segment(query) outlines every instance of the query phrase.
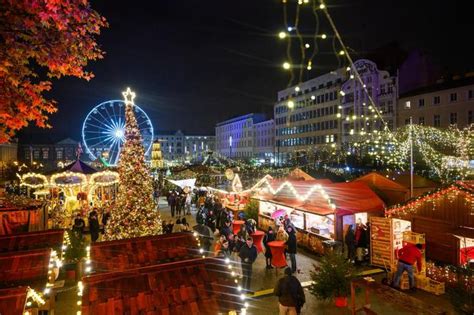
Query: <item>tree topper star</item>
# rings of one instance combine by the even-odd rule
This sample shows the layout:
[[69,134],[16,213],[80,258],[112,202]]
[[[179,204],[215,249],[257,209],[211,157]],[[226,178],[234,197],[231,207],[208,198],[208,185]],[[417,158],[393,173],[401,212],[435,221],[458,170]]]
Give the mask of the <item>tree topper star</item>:
[[134,99],[136,95],[135,92],[131,91],[130,87],[127,87],[127,89],[124,93],[123,91],[122,93],[124,97],[126,105],[127,104],[134,104]]

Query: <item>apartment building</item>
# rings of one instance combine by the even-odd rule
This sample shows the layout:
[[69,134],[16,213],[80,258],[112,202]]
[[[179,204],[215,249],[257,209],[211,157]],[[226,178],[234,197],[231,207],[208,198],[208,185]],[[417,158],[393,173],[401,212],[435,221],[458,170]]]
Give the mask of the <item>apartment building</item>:
[[397,107],[398,118],[397,119],[399,126],[403,126],[409,124],[411,116],[414,124],[418,124],[442,128],[447,128],[451,125],[457,125],[460,129],[474,123],[474,73],[469,73],[462,77],[454,77],[450,80],[440,81],[436,84],[417,89],[400,95]]

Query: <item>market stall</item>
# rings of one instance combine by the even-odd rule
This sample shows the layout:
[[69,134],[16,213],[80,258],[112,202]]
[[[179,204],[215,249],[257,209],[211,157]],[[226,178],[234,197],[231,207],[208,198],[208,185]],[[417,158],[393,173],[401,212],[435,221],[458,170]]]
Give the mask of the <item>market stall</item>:
[[274,229],[280,224],[280,220],[287,215],[297,229],[297,240],[299,245],[306,247],[317,253],[324,254],[327,246],[335,240],[342,241],[344,232],[348,225],[352,225],[359,221],[366,223],[368,218],[373,215],[381,215],[384,204],[365,183],[333,183],[328,180],[268,180],[267,185],[262,187],[252,198],[259,201],[259,227],[265,231],[271,225]]

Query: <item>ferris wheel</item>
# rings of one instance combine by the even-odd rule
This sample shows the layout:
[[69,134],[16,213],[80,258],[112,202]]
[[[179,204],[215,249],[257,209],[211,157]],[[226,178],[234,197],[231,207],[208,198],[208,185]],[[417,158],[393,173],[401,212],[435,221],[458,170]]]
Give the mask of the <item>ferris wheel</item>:
[[[106,165],[114,166],[118,164],[121,148],[125,140],[125,102],[121,100],[111,100],[102,103],[94,107],[88,114],[83,122],[82,133],[82,140],[85,146],[85,151],[92,160],[100,159]],[[151,149],[153,141],[153,126],[147,114],[138,105],[133,105],[136,119],[142,138],[145,155],[148,155]]]

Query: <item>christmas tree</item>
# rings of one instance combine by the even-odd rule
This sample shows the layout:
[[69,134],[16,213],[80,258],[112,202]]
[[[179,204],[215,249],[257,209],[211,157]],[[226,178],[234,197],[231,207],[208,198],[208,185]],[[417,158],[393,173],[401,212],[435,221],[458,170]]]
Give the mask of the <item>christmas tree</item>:
[[155,209],[155,204],[153,198],[153,191],[152,180],[149,169],[145,161],[145,154],[141,136],[133,110],[134,105],[133,101],[135,94],[129,88],[123,93],[125,100],[125,114],[126,118],[125,131],[125,143],[121,149],[118,169],[120,177],[118,193],[115,205],[111,212],[111,217],[106,227],[105,240],[111,240],[122,239],[162,233],[162,229],[161,220],[159,214]]

